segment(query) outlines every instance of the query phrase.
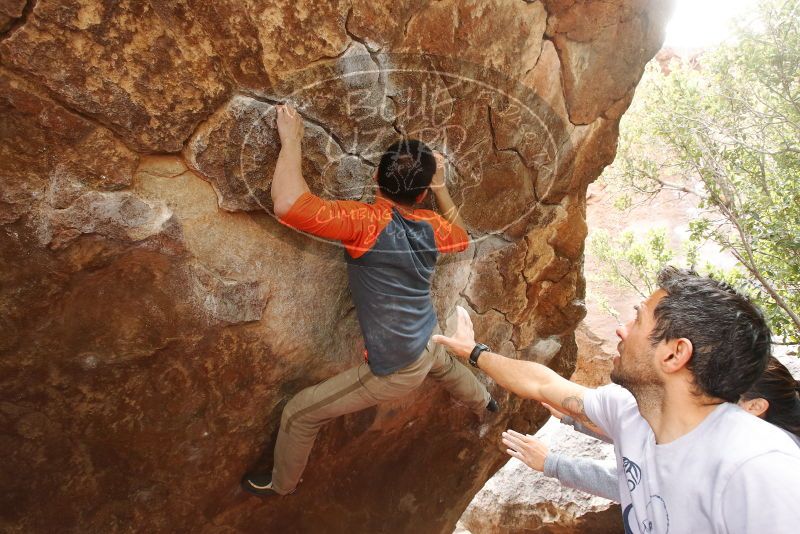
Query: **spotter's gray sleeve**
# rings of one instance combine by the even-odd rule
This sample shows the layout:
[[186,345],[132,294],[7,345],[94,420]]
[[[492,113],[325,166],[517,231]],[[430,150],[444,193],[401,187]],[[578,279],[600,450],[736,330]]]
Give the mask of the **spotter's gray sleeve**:
[[620,503],[620,498],[616,465],[617,464],[584,458],[575,458],[555,453],[551,453],[546,457],[544,465],[544,475],[558,479],[562,485],[605,498]]
[[594,438],[603,441],[607,443],[614,443],[611,439],[605,435],[599,434],[591,430],[570,416],[565,416],[560,419],[561,423],[566,425],[571,426],[577,431]]

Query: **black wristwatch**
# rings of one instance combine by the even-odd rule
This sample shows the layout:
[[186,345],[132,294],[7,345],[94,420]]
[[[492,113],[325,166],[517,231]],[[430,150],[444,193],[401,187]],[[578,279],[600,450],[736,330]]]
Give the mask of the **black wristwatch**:
[[485,351],[491,351],[490,347],[486,345],[481,343],[477,343],[471,352],[469,358],[469,363],[474,367],[478,367],[478,358],[481,353]]

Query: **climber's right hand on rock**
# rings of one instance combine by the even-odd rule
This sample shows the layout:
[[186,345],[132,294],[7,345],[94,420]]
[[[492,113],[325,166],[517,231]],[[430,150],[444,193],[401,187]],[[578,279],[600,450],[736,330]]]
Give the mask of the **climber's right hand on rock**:
[[510,429],[502,433],[502,441],[507,448],[506,453],[518,459],[533,469],[543,472],[545,460],[549,453],[549,449],[544,443],[530,435],[525,435]]
[[434,151],[433,154],[437,165],[436,170],[431,182],[430,188],[435,192],[442,189],[446,189],[445,171],[446,161],[445,157],[439,151]]
[[304,129],[304,124],[300,115],[294,107],[290,104],[286,104],[276,106],[277,112],[277,127],[282,146],[292,143],[298,143],[302,140]]

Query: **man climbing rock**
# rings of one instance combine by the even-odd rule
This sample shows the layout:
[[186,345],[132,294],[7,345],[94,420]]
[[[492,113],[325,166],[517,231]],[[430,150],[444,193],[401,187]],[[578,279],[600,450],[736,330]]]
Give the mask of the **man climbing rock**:
[[[429,340],[439,324],[429,291],[438,253],[460,252],[468,248],[468,234],[445,185],[444,158],[419,141],[405,139],[392,144],[381,158],[376,174],[378,188],[374,204],[352,201],[326,201],[311,193],[301,173],[301,143],[304,126],[299,114],[289,105],[277,106],[277,122],[281,148],[271,188],[275,214],[283,224],[320,237],[341,241],[344,245],[350,289],[366,347],[367,361],[296,394],[284,408],[274,454],[274,465],[271,475],[247,474],[242,481],[244,490],[262,496],[290,493],[294,491],[306,466],[309,454],[321,425],[336,417],[405,396],[419,386],[429,374],[456,398],[478,413],[498,410],[498,405],[471,371]],[[413,207],[425,198],[429,188],[445,216]]]

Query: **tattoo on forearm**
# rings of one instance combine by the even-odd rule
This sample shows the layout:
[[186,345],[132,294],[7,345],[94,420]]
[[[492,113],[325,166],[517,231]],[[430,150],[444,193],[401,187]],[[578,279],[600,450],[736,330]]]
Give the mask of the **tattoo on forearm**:
[[561,405],[568,414],[572,415],[574,419],[586,426],[597,428],[588,417],[585,411],[583,400],[576,396],[570,396],[563,399]]

